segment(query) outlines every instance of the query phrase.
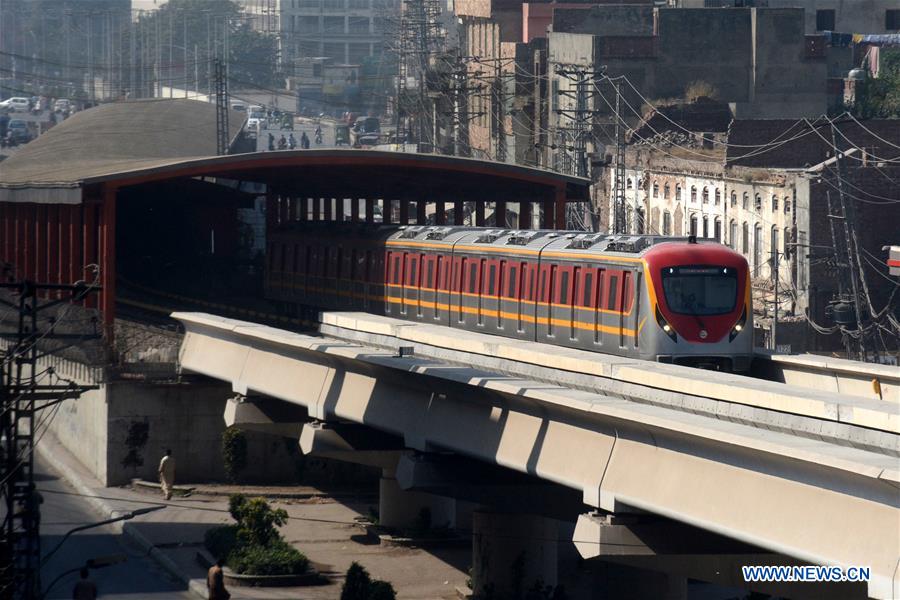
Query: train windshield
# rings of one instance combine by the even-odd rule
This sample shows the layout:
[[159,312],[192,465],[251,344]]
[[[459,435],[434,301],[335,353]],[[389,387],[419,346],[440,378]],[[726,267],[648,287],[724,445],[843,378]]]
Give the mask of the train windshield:
[[737,298],[737,270],[733,268],[698,266],[666,267],[662,272],[662,281],[666,302],[671,311],[678,314],[711,315],[725,314],[734,311]]

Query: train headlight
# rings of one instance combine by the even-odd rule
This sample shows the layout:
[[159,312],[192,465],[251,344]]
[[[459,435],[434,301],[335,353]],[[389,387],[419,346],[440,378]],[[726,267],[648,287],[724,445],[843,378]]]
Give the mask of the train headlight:
[[729,338],[729,342],[733,341],[736,336],[743,330],[746,324],[747,314],[746,305],[743,310],[740,318],[737,322],[733,327],[730,333]]
[[661,313],[657,305],[655,314],[656,318],[658,324],[661,328],[671,339],[677,343],[677,335],[672,327],[665,319]]

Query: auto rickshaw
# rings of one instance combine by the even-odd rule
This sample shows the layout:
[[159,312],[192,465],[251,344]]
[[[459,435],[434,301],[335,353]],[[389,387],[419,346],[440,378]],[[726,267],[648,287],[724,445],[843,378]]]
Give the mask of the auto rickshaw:
[[347,125],[335,125],[335,145],[338,146],[344,145],[349,146],[350,144],[350,127]]

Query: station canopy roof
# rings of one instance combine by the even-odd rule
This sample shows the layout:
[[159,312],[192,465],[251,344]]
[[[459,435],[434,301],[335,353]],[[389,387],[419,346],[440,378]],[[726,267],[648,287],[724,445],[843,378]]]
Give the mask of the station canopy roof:
[[[544,170],[490,161],[437,155],[367,150],[333,149],[260,152],[216,156],[216,109],[214,104],[186,99],[150,99],[105,104],[74,114],[0,164],[0,201],[63,203],[81,203],[83,186],[107,182],[116,185],[133,185],[155,181],[204,176],[258,182],[301,193],[351,197],[418,197],[443,193],[449,199],[503,199],[511,202],[525,196],[533,200],[550,200],[554,189],[565,188],[567,200],[587,200],[589,180]],[[231,110],[229,120],[232,149],[240,148],[245,114]]]

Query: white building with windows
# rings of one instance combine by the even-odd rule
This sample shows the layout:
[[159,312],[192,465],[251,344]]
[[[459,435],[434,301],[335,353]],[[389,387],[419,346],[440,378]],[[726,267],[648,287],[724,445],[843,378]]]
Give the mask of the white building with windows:
[[246,14],[252,18],[256,28],[278,35],[282,64],[289,65],[296,59],[325,58],[336,64],[360,64],[371,56],[382,55],[384,45],[385,19],[396,13],[398,3],[394,0],[240,0]]

